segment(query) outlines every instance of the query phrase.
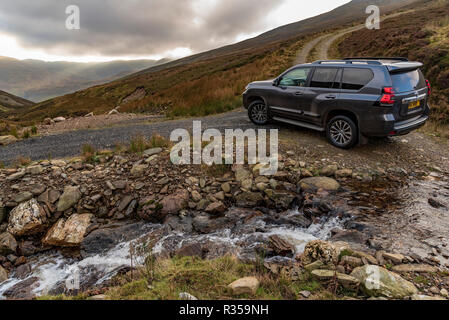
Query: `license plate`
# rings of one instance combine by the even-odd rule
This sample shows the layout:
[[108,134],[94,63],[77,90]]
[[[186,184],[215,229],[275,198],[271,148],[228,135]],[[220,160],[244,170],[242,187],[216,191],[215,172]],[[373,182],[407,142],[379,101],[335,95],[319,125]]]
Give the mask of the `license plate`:
[[419,101],[415,101],[410,103],[408,108],[410,109],[414,109],[420,106],[421,102],[420,99]]

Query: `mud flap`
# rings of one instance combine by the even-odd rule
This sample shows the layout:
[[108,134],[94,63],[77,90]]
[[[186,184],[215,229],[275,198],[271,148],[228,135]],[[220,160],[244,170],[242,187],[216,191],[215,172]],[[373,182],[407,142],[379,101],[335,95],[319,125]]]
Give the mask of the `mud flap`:
[[369,143],[369,139],[361,133],[359,131],[358,145],[367,145]]

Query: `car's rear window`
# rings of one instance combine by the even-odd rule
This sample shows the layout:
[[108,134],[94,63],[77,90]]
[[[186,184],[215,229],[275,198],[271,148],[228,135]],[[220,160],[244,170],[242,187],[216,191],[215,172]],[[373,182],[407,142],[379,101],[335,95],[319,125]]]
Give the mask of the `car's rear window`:
[[394,91],[398,93],[412,91],[424,88],[426,85],[425,79],[420,69],[412,71],[403,73],[392,74],[391,76],[393,83]]
[[359,68],[345,68],[344,70],[342,82],[342,89],[351,90],[360,90],[371,81],[374,77],[372,70],[364,68],[365,69]]

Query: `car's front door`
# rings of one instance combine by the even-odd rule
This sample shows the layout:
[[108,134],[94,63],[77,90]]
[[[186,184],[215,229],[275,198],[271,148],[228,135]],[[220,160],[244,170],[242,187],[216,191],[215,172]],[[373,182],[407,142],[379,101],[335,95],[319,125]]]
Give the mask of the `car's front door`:
[[310,72],[312,68],[310,67],[299,67],[287,72],[278,79],[278,82],[273,89],[273,93],[269,102],[270,110],[271,114],[287,118],[297,119],[301,117],[304,111],[304,104],[303,97],[304,89],[307,85]]
[[336,107],[341,90],[341,86],[342,68],[334,67],[320,67],[315,68],[309,82],[308,87],[304,88],[303,95],[302,94],[304,104],[302,120],[308,122],[315,124],[322,124],[322,117],[326,109],[330,107]]

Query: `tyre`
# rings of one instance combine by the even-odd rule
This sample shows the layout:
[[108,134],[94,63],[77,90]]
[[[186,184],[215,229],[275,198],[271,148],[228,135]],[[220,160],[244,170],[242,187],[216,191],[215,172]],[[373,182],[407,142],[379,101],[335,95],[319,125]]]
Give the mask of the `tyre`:
[[345,149],[349,149],[353,147],[357,143],[358,139],[358,130],[356,125],[353,120],[345,116],[334,116],[328,123],[326,129],[327,138],[330,143],[335,146],[339,148]]
[[260,100],[257,100],[250,104],[248,108],[248,114],[249,118],[254,124],[259,125],[264,125],[268,123],[269,121],[268,108],[264,102]]

